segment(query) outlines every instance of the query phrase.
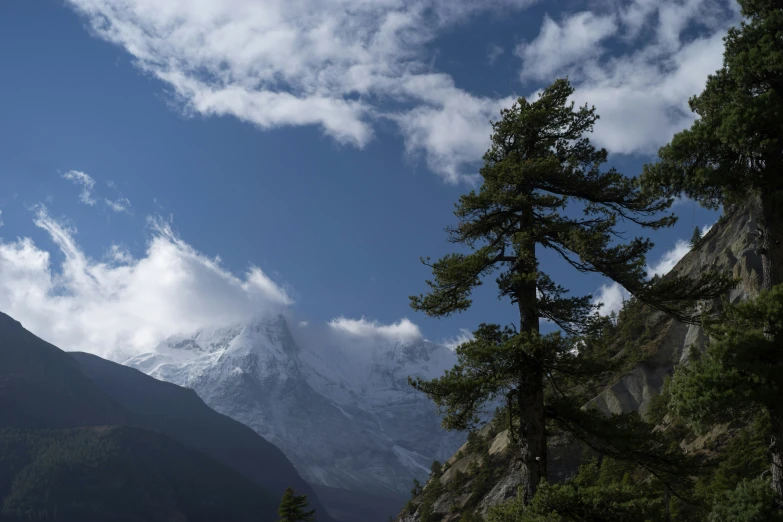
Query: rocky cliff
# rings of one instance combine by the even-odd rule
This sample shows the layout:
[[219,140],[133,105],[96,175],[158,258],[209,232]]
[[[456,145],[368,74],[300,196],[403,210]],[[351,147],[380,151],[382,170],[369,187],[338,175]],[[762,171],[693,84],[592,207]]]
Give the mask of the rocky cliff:
[[[520,471],[511,453],[508,431],[489,423],[450,459],[437,474],[439,481],[430,480],[397,517],[396,522],[421,522],[425,511],[433,514],[436,520],[447,522],[482,520],[490,507],[504,502],[516,495]],[[645,418],[653,398],[660,394],[666,377],[672,374],[677,365],[686,364],[692,347],[703,351],[705,344],[705,334],[700,326],[683,324],[659,312],[649,310],[634,318],[645,333],[636,340],[634,348],[644,355],[638,363],[585,405],[609,413],[625,413],[637,411]],[[693,249],[671,271],[683,275],[693,276],[708,270],[725,271],[740,280],[739,285],[726,296],[732,303],[757,295],[761,285],[761,261],[755,243],[759,210],[757,205],[750,204],[739,207],[730,208]],[[562,481],[575,472],[581,457],[578,447],[561,438],[553,438],[549,441],[552,458],[549,468],[549,481]]]

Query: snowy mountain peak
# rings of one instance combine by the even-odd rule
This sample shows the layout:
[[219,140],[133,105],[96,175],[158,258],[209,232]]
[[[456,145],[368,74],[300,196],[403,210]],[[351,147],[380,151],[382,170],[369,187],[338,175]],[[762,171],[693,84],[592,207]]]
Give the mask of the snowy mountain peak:
[[157,378],[193,388],[213,408],[248,425],[282,449],[304,477],[311,483],[352,490],[382,493],[407,493],[413,477],[424,478],[432,460],[447,458],[464,440],[463,434],[446,433],[441,429],[438,416],[428,399],[407,384],[408,375],[437,376],[455,363],[454,353],[444,346],[422,340],[414,342],[402,338],[368,339],[333,336],[297,344],[283,315],[220,328],[206,329],[187,336],[173,336],[157,346],[154,352],[133,357],[125,363]]

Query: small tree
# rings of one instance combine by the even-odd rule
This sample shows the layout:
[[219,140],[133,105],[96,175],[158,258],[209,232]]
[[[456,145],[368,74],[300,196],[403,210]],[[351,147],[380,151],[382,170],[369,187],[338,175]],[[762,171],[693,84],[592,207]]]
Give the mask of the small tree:
[[411,490],[411,496],[416,497],[422,493],[423,489],[422,485],[421,484],[418,479],[414,477],[413,482],[413,486]]
[[702,240],[702,236],[701,231],[697,225],[694,230],[693,234],[690,240],[690,245],[692,248],[696,248]]
[[307,495],[296,495],[293,489],[289,487],[285,491],[278,509],[279,522],[311,522],[315,520],[315,510],[306,511],[308,504]]

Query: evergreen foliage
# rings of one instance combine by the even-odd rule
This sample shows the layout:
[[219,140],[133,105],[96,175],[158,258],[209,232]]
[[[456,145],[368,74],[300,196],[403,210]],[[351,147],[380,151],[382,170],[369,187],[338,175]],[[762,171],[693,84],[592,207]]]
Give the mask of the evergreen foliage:
[[771,458],[770,464],[773,479],[781,473],[775,434],[783,431],[779,424],[783,418],[783,372],[781,368],[783,349],[777,341],[783,332],[783,285],[778,285],[770,291],[761,293],[757,298],[735,305],[725,307],[724,321],[709,328],[711,340],[704,356],[696,356],[690,366],[678,368],[671,385],[671,409],[691,422],[701,432],[718,423],[749,422],[761,414],[769,419],[772,437]]
[[276,500],[250,480],[206,456],[157,433],[134,427],[109,427],[103,426],[52,430],[8,428],[0,429],[0,517],[3,522],[41,521],[48,520],[117,522],[135,520],[158,522],[169,520],[185,520],[201,522],[226,521],[248,522],[262,520],[273,521]]
[[306,495],[296,495],[294,489],[289,487],[285,491],[278,508],[279,522],[311,522],[315,520],[315,510],[307,511],[308,503]]
[[696,248],[700,243],[702,239],[702,235],[701,231],[697,225],[694,229],[694,231],[690,240],[690,245],[692,248]]
[[[659,162],[646,166],[642,178],[645,188],[668,195],[684,194],[711,208],[756,199],[760,202],[761,212],[758,234],[762,263],[761,288],[768,291],[783,282],[783,129],[783,4],[775,0],[738,0],[744,19],[738,27],[731,28],[725,38],[723,66],[709,77],[703,92],[689,100],[691,109],[698,117],[691,127],[675,135],[670,143],[659,150]],[[783,506],[783,412],[776,408],[770,411],[772,427],[771,451],[773,463],[772,485],[779,503]],[[745,408],[752,393],[743,383],[725,380],[724,384],[738,384],[738,389],[719,393],[724,400],[727,394],[734,394]],[[768,372],[783,373],[783,358],[778,355],[766,361]],[[723,380],[714,362],[708,358],[700,369],[705,379],[710,371],[717,372],[714,381]],[[753,366],[755,354],[740,349],[750,360],[735,359],[742,367]],[[778,334],[768,330],[764,334],[779,345],[783,340]]]
[[[625,244],[618,244],[617,221],[622,219],[655,229],[673,224],[673,216],[658,216],[672,201],[641,191],[637,182],[612,169],[601,171],[607,152],[595,148],[585,136],[598,118],[594,108],[582,107],[576,110],[567,101],[573,89],[567,80],[557,80],[533,103],[521,98],[511,108],[501,111],[501,119],[493,124],[492,145],[484,156],[481,187],[461,197],[455,211],[459,225],[448,229],[451,242],[469,247],[470,253],[452,253],[433,263],[422,260],[435,274],[428,294],[410,297],[413,308],[439,318],[471,307],[471,291],[493,272],[501,271],[496,280],[500,297],[509,298],[519,313],[519,325],[480,324],[473,339],[457,348],[458,364],[441,377],[430,381],[411,379],[411,384],[432,398],[444,414],[444,426],[449,429],[465,429],[475,426],[485,404],[504,400],[512,438],[517,445],[524,472],[523,488],[525,502],[530,500],[540,479],[546,476],[546,426],[549,421],[590,438],[590,443],[599,445],[597,428],[608,428],[589,415],[576,414],[582,403],[585,382],[613,367],[597,343],[609,321],[600,318],[590,296],[573,297],[539,268],[536,247],[552,250],[579,272],[596,272],[613,279],[635,294],[639,301],[686,321],[694,319],[689,307],[694,299],[718,296],[726,287],[726,279],[708,273],[693,281],[679,277],[650,281],[646,278],[644,254],[653,246],[648,239],[636,238]],[[540,317],[554,322],[562,331],[543,335],[539,332]],[[613,419],[615,432],[626,425],[624,420]],[[586,429],[577,428],[584,420],[591,426]],[[601,447],[613,446],[604,440]]]

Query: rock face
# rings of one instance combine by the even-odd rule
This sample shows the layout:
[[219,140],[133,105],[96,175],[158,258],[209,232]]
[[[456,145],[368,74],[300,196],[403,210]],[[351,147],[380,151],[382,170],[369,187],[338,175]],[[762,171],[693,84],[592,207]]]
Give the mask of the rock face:
[[[756,250],[755,239],[759,216],[759,206],[751,204],[732,209],[708,232],[695,249],[691,250],[674,268],[672,272],[688,276],[695,276],[707,270],[715,270],[727,273],[740,280],[739,285],[728,293],[728,300],[733,303],[757,295],[761,286],[761,259]],[[607,413],[626,413],[638,410],[643,417],[646,413],[651,399],[660,392],[665,377],[672,374],[675,366],[686,362],[692,347],[700,351],[704,349],[706,339],[703,329],[697,325],[687,325],[674,320],[656,311],[648,319],[648,323],[661,332],[656,353],[646,360],[593,400],[590,404]]]
[[[157,378],[192,388],[214,409],[249,426],[282,450],[306,480],[315,485],[396,498],[400,507],[409,493],[413,477],[426,478],[433,459],[443,460],[454,452],[464,440],[464,435],[444,432],[431,401],[408,385],[408,375],[437,376],[455,364],[454,353],[444,346],[424,341],[410,344],[399,339],[371,349],[360,346],[299,346],[293,338],[283,316],[274,319],[198,333],[189,337],[168,339],[152,353],[135,357],[125,363]],[[386,520],[389,514],[381,514],[378,520]]]
[[[520,471],[510,454],[512,450],[507,431],[481,431],[485,443],[481,449],[466,454],[466,446],[448,461],[449,466],[440,477],[440,483],[452,482],[429,508],[441,522],[457,522],[464,514],[473,513],[484,517],[490,507],[503,503],[516,494]],[[628,413],[636,410],[644,417],[653,398],[661,392],[665,378],[672,373],[677,365],[686,364],[691,349],[701,350],[705,348],[705,333],[700,326],[680,323],[659,312],[653,312],[644,318],[645,324],[654,334],[652,354],[586,404],[607,413]],[[761,260],[756,251],[756,230],[760,214],[758,204],[751,203],[740,207],[728,209],[725,215],[705,236],[672,270],[678,274],[693,276],[708,270],[716,270],[731,274],[741,282],[730,292],[727,297],[730,302],[736,302],[757,295],[761,285]],[[577,446],[569,443],[567,439],[552,437],[549,442],[551,460],[548,467],[550,481],[564,480],[576,469],[582,457]],[[421,495],[413,499],[395,522],[420,522],[425,507]],[[460,471],[468,470],[473,462],[481,462],[478,471],[475,465],[470,475],[458,478]],[[491,484],[482,484],[482,467],[483,475],[491,477]],[[453,481],[460,481],[461,487],[455,490]]]

